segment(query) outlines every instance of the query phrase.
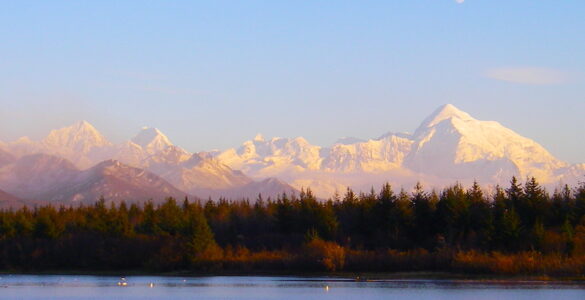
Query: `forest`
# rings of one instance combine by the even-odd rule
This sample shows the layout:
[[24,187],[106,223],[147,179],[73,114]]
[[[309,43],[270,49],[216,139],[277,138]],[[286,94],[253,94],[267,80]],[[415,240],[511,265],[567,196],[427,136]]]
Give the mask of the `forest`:
[[104,198],[89,206],[47,206],[0,210],[0,272],[73,271],[85,272],[102,271],[174,272],[179,271],[198,273],[229,272],[249,273],[258,272],[286,273],[309,272],[386,272],[431,271],[467,274],[490,274],[582,277],[585,273],[585,182],[573,187],[565,185],[550,193],[532,177],[522,183],[513,177],[507,187],[496,187],[487,193],[476,182],[468,189],[457,183],[440,191],[427,191],[419,184],[411,191],[396,191],[387,183],[380,190],[357,194],[348,188],[343,195],[335,195],[326,201],[318,200],[308,188],[297,195],[282,195],[275,199],[263,199],[260,194],[257,199],[202,201],[168,198],[163,204],[109,203]]

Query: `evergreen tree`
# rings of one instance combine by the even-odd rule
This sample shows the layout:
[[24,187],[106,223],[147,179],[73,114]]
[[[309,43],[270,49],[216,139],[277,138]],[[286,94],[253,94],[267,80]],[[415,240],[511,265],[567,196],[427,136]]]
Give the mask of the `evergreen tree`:
[[414,218],[414,226],[411,238],[414,241],[419,245],[426,248],[433,248],[433,240],[437,230],[435,223],[434,215],[436,204],[423,189],[422,184],[417,183],[414,188],[414,192],[412,193],[411,204],[413,208]]
[[154,208],[152,201],[149,201],[144,204],[144,215],[143,220],[140,227],[140,232],[146,234],[151,235],[155,235],[161,232],[159,225],[158,217]]
[[187,240],[187,252],[188,258],[191,262],[201,257],[199,256],[211,247],[215,247],[217,246],[215,242],[213,233],[209,225],[201,208],[195,204],[191,204],[187,211],[187,228],[186,232]]
[[395,204],[397,199],[389,183],[383,185],[373,210],[374,217],[373,221],[377,224],[377,228],[380,233],[382,241],[382,245],[387,246],[392,246],[396,247],[398,238],[400,221],[401,221],[401,216],[399,216],[399,212],[396,208]]
[[469,226],[472,231],[477,234],[477,240],[474,242],[475,246],[481,246],[485,248],[489,246],[492,241],[492,235],[494,231],[494,217],[491,205],[485,197],[478,183],[474,181],[473,185],[467,192],[467,196],[469,203]]
[[523,197],[523,190],[521,184],[520,184],[515,176],[513,176],[510,183],[510,187],[506,190],[506,192],[508,203],[506,206],[509,208],[514,208],[518,209],[521,204],[520,203]]
[[525,183],[524,192],[520,200],[521,206],[517,208],[518,211],[523,223],[528,227],[532,227],[537,221],[544,222],[549,221],[550,217],[549,215],[550,211],[547,199],[549,198],[545,190],[538,183],[534,177],[532,177]]
[[46,207],[42,207],[36,212],[34,228],[33,229],[34,236],[38,238],[45,238],[54,239],[58,237],[61,233],[61,229],[57,225],[55,221],[56,213],[53,207],[50,206]]
[[182,230],[183,222],[183,211],[177,204],[175,198],[169,197],[159,208],[157,212],[158,216],[158,221],[160,229],[165,232],[169,234],[174,235],[178,234]]
[[522,231],[521,222],[519,217],[514,208],[513,208],[504,212],[502,220],[501,232],[502,242],[501,246],[505,249],[510,250],[518,250],[520,247],[520,239]]

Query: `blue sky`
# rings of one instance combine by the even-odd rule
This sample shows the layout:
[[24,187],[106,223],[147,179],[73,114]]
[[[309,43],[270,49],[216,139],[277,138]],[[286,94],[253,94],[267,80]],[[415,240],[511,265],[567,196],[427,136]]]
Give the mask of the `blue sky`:
[[559,158],[572,162],[585,162],[584,121],[585,99],[585,1],[531,0],[466,0],[460,4],[453,0],[399,1],[21,1],[2,1],[0,16],[0,140],[7,141],[25,135],[38,139],[47,134],[49,129],[61,127],[82,119],[88,120],[115,143],[127,139],[145,125],[158,127],[177,144],[194,151],[233,147],[261,132],[266,136],[306,137],[313,144],[328,145],[344,135],[371,139],[389,131],[413,131],[424,118],[443,103],[451,103],[479,119],[494,120],[542,144]]

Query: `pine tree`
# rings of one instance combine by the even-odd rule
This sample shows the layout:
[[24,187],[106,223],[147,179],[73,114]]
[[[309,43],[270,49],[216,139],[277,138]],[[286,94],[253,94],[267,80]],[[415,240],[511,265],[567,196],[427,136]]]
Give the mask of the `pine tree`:
[[477,242],[475,246],[480,246],[487,247],[491,242],[494,229],[494,218],[491,205],[485,197],[481,188],[475,180],[471,188],[467,192],[467,196],[469,203],[469,221],[471,230],[478,234]]
[[440,226],[439,231],[443,233],[448,244],[457,243],[461,243],[464,239],[469,228],[468,211],[468,206],[467,197],[465,192],[460,184],[457,184],[444,190],[441,195],[437,207],[436,215],[437,225]]
[[503,243],[502,246],[506,249],[515,250],[519,249],[520,243],[519,239],[520,239],[522,230],[520,218],[513,207],[512,209],[505,211],[503,216],[502,223],[502,230],[501,234]]
[[165,232],[169,234],[174,235],[178,234],[181,230],[183,225],[183,211],[177,204],[175,198],[169,197],[157,210],[159,226]]
[[188,209],[187,214],[187,228],[186,232],[187,240],[187,256],[190,261],[195,261],[202,258],[201,255],[210,248],[217,247],[214,237],[214,235],[201,208],[195,204],[191,204]]
[[144,215],[142,222],[140,226],[140,232],[145,234],[152,235],[157,235],[161,233],[161,230],[159,225],[158,216],[154,208],[152,201],[149,201],[144,204],[144,211],[143,215]]
[[397,214],[397,210],[395,208],[396,197],[389,183],[383,185],[373,210],[374,219],[373,220],[376,224],[375,228],[381,233],[382,245],[386,246],[396,244],[398,229],[400,218]]
[[421,247],[432,248],[431,242],[437,230],[435,223],[434,213],[435,211],[435,204],[424,190],[421,184],[417,183],[414,188],[411,199],[411,203],[414,215],[414,230],[411,236],[412,240],[418,243]]
[[523,196],[521,198],[521,207],[517,208],[523,223],[529,228],[533,226],[537,221],[546,222],[550,219],[549,215],[550,211],[549,206],[547,201],[548,197],[545,190],[538,183],[534,177],[532,177],[525,183]]
[[506,206],[509,208],[519,208],[523,195],[523,192],[521,184],[520,184],[515,176],[513,176],[510,183],[510,187],[506,190],[507,199],[509,204]]

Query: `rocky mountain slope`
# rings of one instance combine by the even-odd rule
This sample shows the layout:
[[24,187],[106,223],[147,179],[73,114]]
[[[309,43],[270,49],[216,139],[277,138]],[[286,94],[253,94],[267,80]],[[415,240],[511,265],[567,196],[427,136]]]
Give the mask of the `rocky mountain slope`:
[[21,158],[10,164],[0,168],[0,188],[18,197],[42,203],[65,204],[91,204],[103,196],[108,202],[118,202],[122,201],[133,202],[146,201],[150,199],[157,202],[163,201],[167,197],[173,197],[181,199],[189,194],[176,188],[165,180],[150,172],[129,166],[113,160],[104,161],[89,169],[80,170],[67,160],[57,156],[45,154],[33,154]]

